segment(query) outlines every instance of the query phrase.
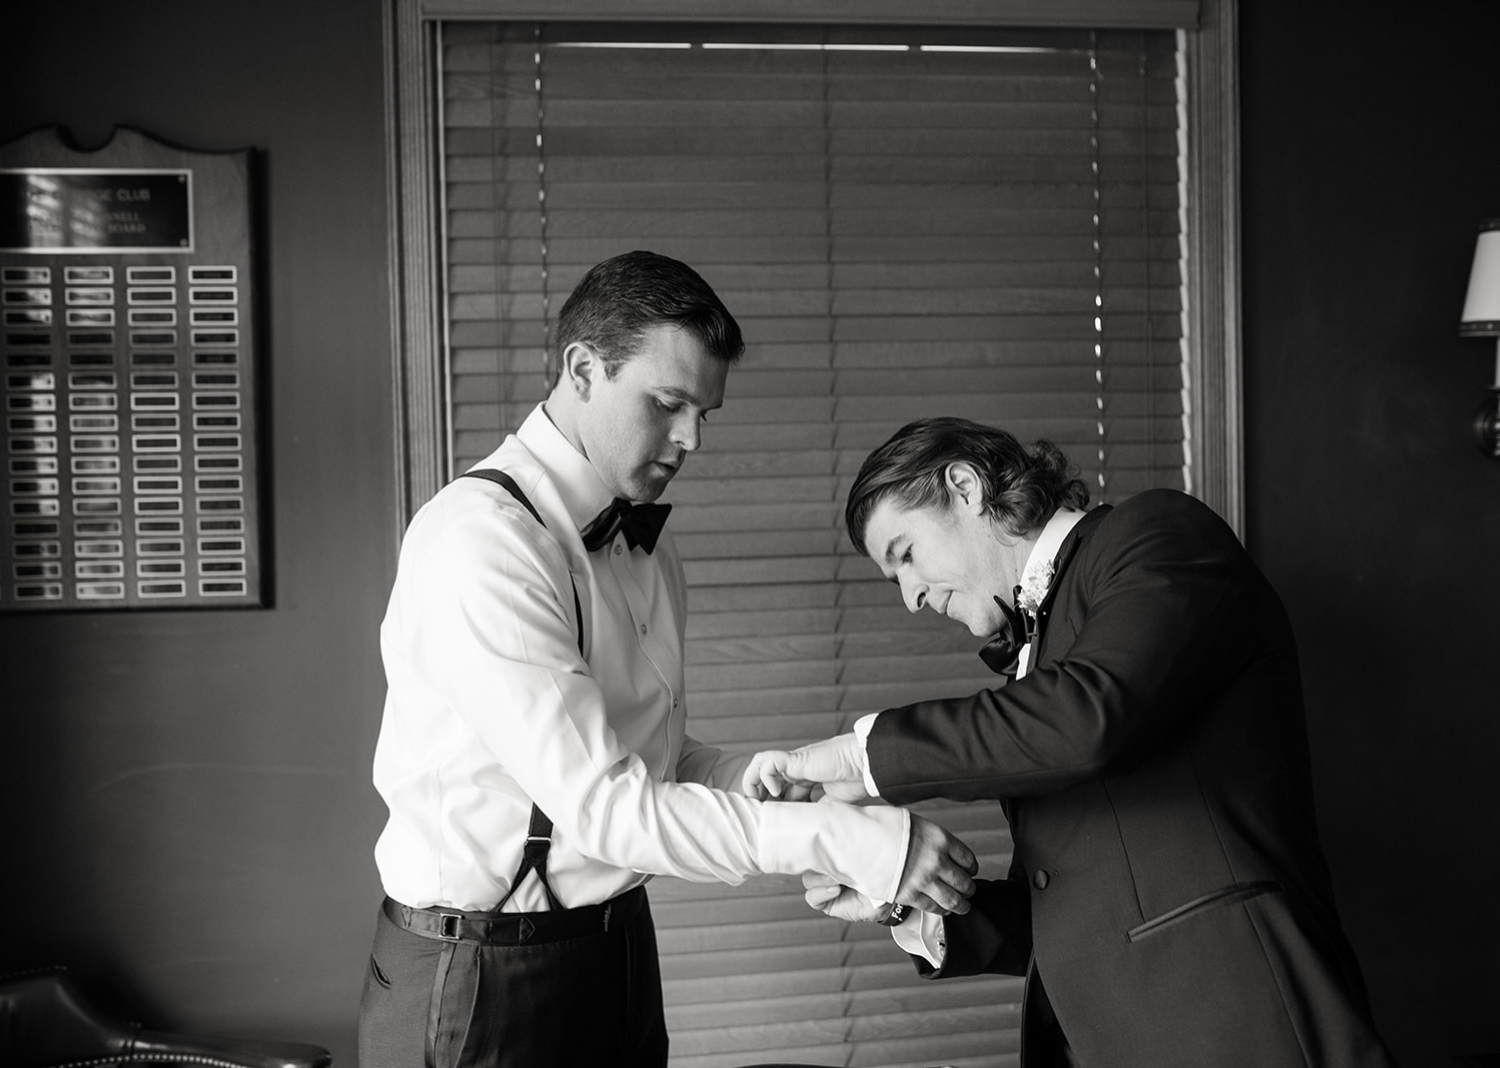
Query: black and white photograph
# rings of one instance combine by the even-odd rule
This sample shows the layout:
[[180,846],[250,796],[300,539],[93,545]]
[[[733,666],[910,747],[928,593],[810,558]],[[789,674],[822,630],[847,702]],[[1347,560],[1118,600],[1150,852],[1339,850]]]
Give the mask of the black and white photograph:
[[0,908],[0,1067],[53,1068],[1500,1068],[1500,699],[1500,141],[1492,133],[1500,7],[1493,0],[1361,5],[1308,0],[29,0],[0,12],[0,328],[5,428],[0,440],[0,805],[10,829]]

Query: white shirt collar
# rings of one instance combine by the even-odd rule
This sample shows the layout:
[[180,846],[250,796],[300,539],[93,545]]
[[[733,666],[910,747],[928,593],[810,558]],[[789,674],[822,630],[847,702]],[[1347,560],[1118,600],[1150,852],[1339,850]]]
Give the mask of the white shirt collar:
[[1052,564],[1063,542],[1072,529],[1086,514],[1082,511],[1060,506],[1047,522],[1033,548],[1022,571],[1020,585],[1024,589],[1031,583],[1040,582],[1045,569]]
[[547,473],[576,528],[583,529],[613,500],[613,496],[587,458],[580,453],[555,425],[540,402],[527,417],[515,434]]

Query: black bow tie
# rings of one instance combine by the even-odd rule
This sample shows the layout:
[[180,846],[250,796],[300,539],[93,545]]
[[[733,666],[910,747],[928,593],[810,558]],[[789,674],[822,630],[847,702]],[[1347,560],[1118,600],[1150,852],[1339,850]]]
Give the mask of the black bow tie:
[[583,529],[582,536],[586,550],[592,552],[609,544],[617,534],[623,531],[628,545],[632,550],[639,545],[648,555],[653,552],[672,506],[668,504],[634,503],[622,498],[617,498]]
[[[1004,624],[999,633],[982,647],[978,655],[988,668],[996,673],[1013,677],[1017,674],[1020,649],[1027,642],[1031,641],[1034,635],[1035,621],[1029,613],[1022,612],[1005,603],[998,595],[994,599],[1004,618]],[[1016,586],[1013,595],[1014,600],[1019,601],[1020,586]]]

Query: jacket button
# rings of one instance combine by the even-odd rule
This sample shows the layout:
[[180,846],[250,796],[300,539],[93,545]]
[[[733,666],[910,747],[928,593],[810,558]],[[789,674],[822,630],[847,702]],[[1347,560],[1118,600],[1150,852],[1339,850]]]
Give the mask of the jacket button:
[[1050,874],[1045,870],[1038,869],[1033,876],[1033,884],[1037,890],[1044,890],[1048,885],[1050,881]]

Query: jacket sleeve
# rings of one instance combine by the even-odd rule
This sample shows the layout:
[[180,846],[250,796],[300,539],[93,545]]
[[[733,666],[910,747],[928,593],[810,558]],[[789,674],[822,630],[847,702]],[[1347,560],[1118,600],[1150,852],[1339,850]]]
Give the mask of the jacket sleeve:
[[927,701],[880,713],[867,741],[871,771],[883,797],[900,805],[935,796],[963,800],[1045,794],[1133,765],[1149,755],[1205,706],[1213,694],[1269,649],[1282,649],[1295,671],[1295,655],[1281,605],[1228,528],[1205,506],[1182,493],[1159,491],[1141,495],[1112,510],[1089,534],[1059,577],[1037,669],[1006,685],[961,698]]
[[1029,888],[1023,879],[1011,878],[1004,880],[979,880],[970,903],[970,911],[963,915],[949,915],[943,921],[946,953],[942,967],[936,968],[923,956],[911,955],[921,978],[936,979],[995,973],[1022,976],[1026,972],[1032,949],[1030,902]]

